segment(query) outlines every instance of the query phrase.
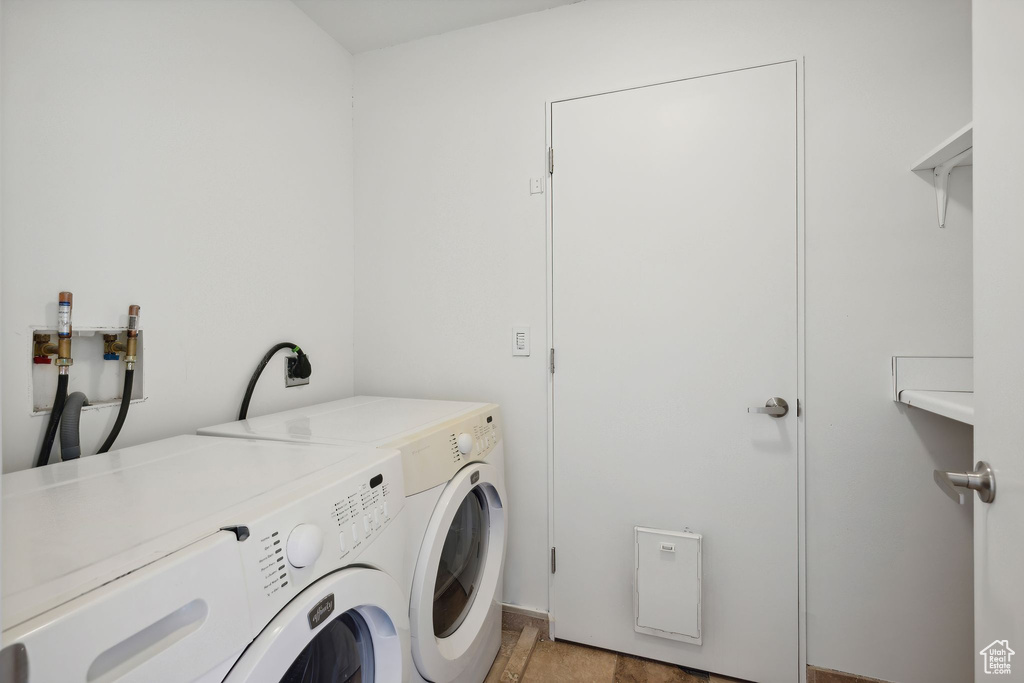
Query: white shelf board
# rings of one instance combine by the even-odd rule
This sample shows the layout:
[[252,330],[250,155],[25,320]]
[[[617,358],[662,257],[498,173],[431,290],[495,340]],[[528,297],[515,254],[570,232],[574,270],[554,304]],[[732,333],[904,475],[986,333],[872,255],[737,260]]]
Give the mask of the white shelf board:
[[973,392],[973,357],[925,356],[893,356],[892,361],[892,376],[893,380],[891,397],[895,401],[900,401],[900,396],[905,390],[948,392]]
[[973,357],[937,357],[893,356],[892,361],[892,373],[893,379],[892,400],[968,424],[974,424]]
[[[963,152],[973,147],[973,122],[970,122],[918,161],[912,169],[914,171],[933,169],[952,159]],[[969,155],[955,166],[971,165],[971,156]]]
[[899,402],[917,408],[938,414],[951,419],[968,424],[974,425],[974,392],[937,391],[905,389],[899,393]]

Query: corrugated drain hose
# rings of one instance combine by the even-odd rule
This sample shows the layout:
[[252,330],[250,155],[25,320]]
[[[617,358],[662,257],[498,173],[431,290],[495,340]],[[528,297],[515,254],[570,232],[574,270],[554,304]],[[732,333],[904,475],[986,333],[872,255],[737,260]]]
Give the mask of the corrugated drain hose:
[[60,445],[61,459],[65,461],[79,458],[81,454],[80,441],[80,419],[83,406],[90,404],[84,392],[74,392],[67,397],[62,413],[60,428]]

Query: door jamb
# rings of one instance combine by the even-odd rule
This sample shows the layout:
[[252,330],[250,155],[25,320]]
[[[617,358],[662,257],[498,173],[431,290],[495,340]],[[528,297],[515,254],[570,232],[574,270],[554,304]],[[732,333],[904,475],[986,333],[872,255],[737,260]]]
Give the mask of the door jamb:
[[[797,187],[797,228],[796,240],[797,260],[797,385],[798,397],[797,432],[797,482],[798,520],[797,537],[798,566],[797,589],[798,668],[799,683],[806,683],[807,651],[806,512],[806,372],[805,185],[805,105],[804,79],[805,57],[800,56],[665,81],[545,101],[546,128],[544,156],[544,168],[548,168],[548,151],[552,146],[552,126],[553,104],[567,100],[669,83],[794,61],[796,67]],[[555,502],[554,479],[554,374],[547,372],[547,477],[548,545],[555,548],[554,519]],[[553,236],[552,232],[553,184],[548,175],[546,198],[546,349],[553,349]],[[555,575],[548,571],[548,604],[550,637],[555,640],[557,632]]]

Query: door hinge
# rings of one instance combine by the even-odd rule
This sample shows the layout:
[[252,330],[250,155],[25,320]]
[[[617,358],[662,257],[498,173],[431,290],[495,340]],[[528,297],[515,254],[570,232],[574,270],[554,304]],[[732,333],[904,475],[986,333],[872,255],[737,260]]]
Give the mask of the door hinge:
[[554,374],[555,370],[555,349],[551,347],[549,357],[549,369],[551,374]]
[[553,174],[553,148],[549,147],[548,154],[548,168],[549,174]]
[[553,575],[556,571],[556,548],[551,546],[551,572]]

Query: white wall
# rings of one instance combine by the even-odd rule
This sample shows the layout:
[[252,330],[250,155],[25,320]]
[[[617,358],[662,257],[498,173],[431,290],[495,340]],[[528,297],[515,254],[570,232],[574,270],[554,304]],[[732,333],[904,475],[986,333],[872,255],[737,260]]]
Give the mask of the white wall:
[[[970,466],[971,428],[892,404],[889,394],[891,354],[971,354],[970,169],[955,172],[948,228],[938,230],[930,179],[908,171],[915,160],[970,119],[970,6],[968,0],[779,1],[588,2],[481,26],[355,57],[356,262],[356,392],[497,401],[505,411],[511,523],[505,599],[528,607],[547,608],[545,273],[545,197],[528,195],[528,178],[544,175],[545,101],[804,55],[806,59],[806,209],[807,231],[808,637],[809,663],[906,683],[963,682],[971,677],[971,512],[950,502],[931,482],[931,469]],[[517,323],[533,326],[534,356],[510,357],[510,328]]]
[[[146,338],[146,403],[132,408],[118,444],[127,445],[195,430],[199,426],[233,419],[252,369],[269,346],[284,339],[300,343],[309,353],[315,370],[309,387],[284,390],[281,357],[267,368],[252,404],[252,414],[350,395],[352,386],[352,243],[351,56],[286,0],[235,2],[5,0],[2,43],[3,229],[2,242],[3,444],[5,472],[30,466],[46,421],[28,416],[29,326],[53,324],[57,292],[65,288],[75,294],[74,323],[80,327],[124,323],[128,303],[140,303]],[[113,423],[114,409],[84,413],[83,450],[95,449]]]

